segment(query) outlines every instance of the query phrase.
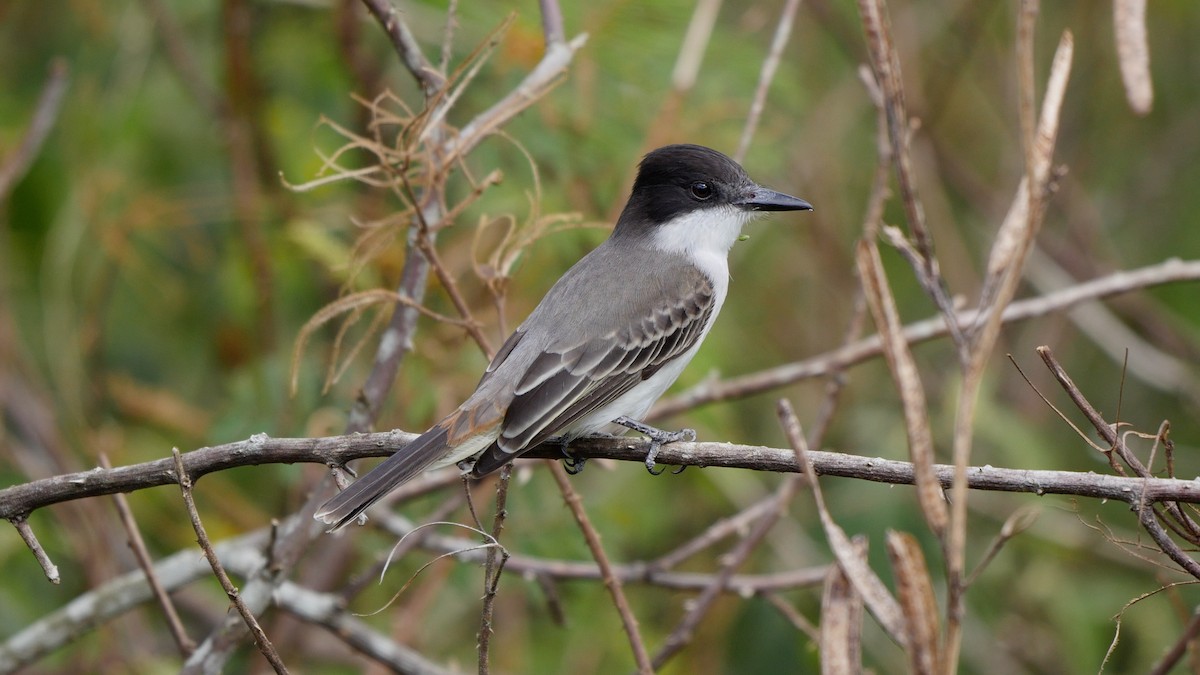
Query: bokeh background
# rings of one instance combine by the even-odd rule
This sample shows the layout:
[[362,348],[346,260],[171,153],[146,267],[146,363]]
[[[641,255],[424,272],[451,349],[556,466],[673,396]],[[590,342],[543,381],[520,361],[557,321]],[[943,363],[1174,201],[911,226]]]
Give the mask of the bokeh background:
[[[328,390],[322,389],[337,329],[316,330],[299,354],[297,392],[288,391],[296,336],[313,313],[348,291],[395,287],[404,256],[403,235],[365,258],[355,256],[358,225],[401,208],[393,194],[345,180],[300,193],[286,187],[313,179],[343,139],[321,119],[363,133],[367,100],[386,88],[416,107],[421,98],[379,27],[354,1],[41,2],[0,3],[0,158],[14,151],[56,58],[68,64],[70,83],[61,115],[27,175],[0,202],[0,363],[6,409],[0,445],[0,486],[96,466],[102,453],[119,466],[264,432],[274,436],[337,435],[370,365],[371,343]],[[693,3],[600,0],[564,5],[567,36],[590,35],[560,85],[467,160],[479,176],[499,168],[505,177],[440,237],[439,248],[495,345],[502,339],[497,308],[473,269],[473,241],[480,220],[562,213],[578,226],[540,239],[519,260],[503,314],[514,327],[560,273],[605,236],[643,152],[670,141],[735,150],[783,2],[723,2],[694,87],[676,92],[671,80]],[[756,222],[732,252],[732,290],[721,320],[675,390],[712,378],[753,372],[837,347],[851,317],[856,285],[853,258],[876,160],[875,110],[856,72],[868,57],[853,3],[804,1],[744,165],[759,182],[812,201],[816,212]],[[1148,17],[1155,105],[1145,117],[1130,111],[1120,79],[1108,4],[1044,2],[1037,25],[1036,78],[1040,95],[1059,34],[1072,30],[1076,49],[1055,158],[1069,169],[1050,201],[1033,268],[1081,280],[1200,253],[1200,4],[1168,0],[1152,3]],[[1053,399],[1065,405],[1032,350],[1049,344],[1097,406],[1148,433],[1170,419],[1180,477],[1196,476],[1200,431],[1200,288],[1194,282],[1145,290],[1104,302],[1129,334],[1083,330],[1065,313],[1006,327],[980,396],[974,462],[1015,468],[1107,471],[1107,464],[1039,399],[1002,354],[1009,353]],[[1058,497],[972,494],[968,562],[977,561],[1004,520],[1021,506],[1040,506],[1037,523],[1007,546],[969,592],[962,672],[1097,672],[1127,603],[1182,577],[1145,546],[1124,505]],[[974,299],[989,246],[1023,172],[1014,50],[1016,2],[894,2],[890,8],[914,130],[916,169],[944,274],[954,295]],[[652,559],[773,490],[780,476],[711,468],[655,478],[633,464],[592,469],[574,479],[614,560]],[[615,612],[600,582],[569,582],[559,586],[567,623],[555,625],[538,585],[512,574],[500,583],[492,657],[495,672],[623,672],[633,663]],[[0,636],[6,636],[120,573],[135,569],[109,499],[96,499],[37,511],[31,521],[65,580],[50,587],[14,532],[0,538]],[[819,660],[812,639],[763,599],[726,597],[665,672],[814,672]],[[476,565],[441,562],[426,570],[393,607],[367,620],[436,661],[473,670],[483,571]],[[377,428],[422,430],[469,394],[487,360],[459,328],[424,320]],[[511,89],[543,55],[536,2],[460,2],[451,63],[461,63],[511,11],[515,21],[450,116],[460,125]],[[215,540],[259,528],[297,508],[325,468],[281,465],[231,470],[197,484],[200,511]],[[169,672],[179,661],[155,608],[149,605],[98,627],[35,665],[38,671]],[[900,404],[882,359],[853,367],[825,446],[862,455],[907,458]],[[921,536],[936,577],[939,557],[909,488],[826,478],[826,499],[844,529],[871,537],[874,567],[889,579],[882,541],[887,528]],[[504,543],[512,550],[548,558],[590,559],[551,479],[537,467],[514,482]],[[703,439],[785,446],[773,402],[787,396],[810,422],[825,384],[812,381],[688,412],[663,424],[696,427]],[[1179,585],[1127,609],[1107,671],[1139,672],[1175,640],[1199,598]],[[763,572],[825,564],[831,556],[805,493],[745,567]],[[323,630],[268,613],[267,626],[286,660],[305,672],[354,672],[365,663]],[[336,544],[320,539],[294,576],[322,590],[335,588],[392,545],[387,536],[365,529]],[[129,495],[139,523],[156,557],[196,546],[176,489],[159,488]],[[940,341],[916,347],[942,460],[947,461],[958,373],[952,348]],[[627,592],[651,646],[670,633],[690,594],[631,584]],[[176,594],[188,624],[201,636],[226,607],[217,584],[208,578]],[[935,312],[900,255],[885,249],[889,277],[907,322]],[[444,29],[445,2],[402,2],[404,16],[435,61]],[[429,556],[416,553],[353,603],[358,612],[378,608]],[[875,672],[903,672],[901,652],[869,626],[864,659]],[[811,623],[819,623],[820,590],[800,589],[783,594]],[[1162,353],[1171,357],[1176,377],[1166,381],[1136,367]],[[231,671],[262,671],[261,657],[246,646]],[[446,315],[455,310],[434,279],[426,303]],[[685,569],[712,571],[723,548],[690,559]],[[440,501],[428,497],[404,508],[417,521]],[[904,211],[893,198],[884,220],[902,225]],[[1026,283],[1018,298],[1044,292]]]

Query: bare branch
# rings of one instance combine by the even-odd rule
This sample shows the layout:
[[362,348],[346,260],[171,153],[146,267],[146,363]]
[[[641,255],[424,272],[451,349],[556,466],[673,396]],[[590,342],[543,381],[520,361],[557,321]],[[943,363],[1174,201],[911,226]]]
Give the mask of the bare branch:
[[197,510],[192,495],[192,482],[178,449],[173,449],[174,464],[183,499],[199,544],[213,572],[229,599],[234,605],[253,635],[257,647],[270,664],[277,674],[285,674],[289,671],[255,617],[243,601],[239,592],[228,576],[208,537]]
[[592,525],[582,505],[582,501],[571,485],[565,469],[556,461],[548,466],[562,494],[565,502],[572,513],[603,576],[605,585],[612,597],[621,619],[625,631],[631,645],[639,673],[647,675],[655,672],[638,629],[638,623],[631,610],[622,588],[621,580],[613,573],[612,567],[600,541],[600,536]]
[[[478,673],[485,675],[490,671],[488,659],[495,601],[499,579],[511,555],[501,546],[487,546],[484,573],[484,598],[482,607],[478,640]],[[507,516],[506,504],[512,469],[512,464],[510,463],[501,468],[496,490],[496,507],[490,541],[497,544]]]
[[316,592],[293,582],[285,581],[279,588],[276,601],[279,607],[305,621],[321,626],[359,652],[397,672],[415,675],[448,675],[459,672],[434,664],[417,652],[402,645],[387,636],[376,631],[349,613],[341,603],[339,595]]
[[884,339],[884,351],[890,372],[902,402],[910,456],[916,470],[918,501],[927,525],[940,538],[944,537],[948,521],[948,515],[942,491],[933,474],[934,451],[924,387],[914,358],[903,335],[898,310],[884,271],[878,249],[874,240],[864,239],[859,241],[856,251],[857,266],[862,285],[877,327]]
[[407,24],[396,9],[388,0],[362,0],[367,9],[380,25],[391,41],[398,56],[417,82],[427,99],[433,98],[444,84],[444,78],[428,60],[421,49]]
[[768,90],[778,68],[783,51],[787,44],[801,0],[787,0],[782,11],[767,56],[762,63],[758,82],[737,149],[732,158],[739,163],[743,162],[764,108]]
[[565,34],[562,12],[557,0],[538,0],[542,19],[544,41],[547,45],[563,43]]
[[691,605],[684,617],[664,642],[654,658],[654,669],[661,669],[664,664],[690,642],[696,628],[707,613],[733,574],[746,560],[780,518],[785,514],[802,480],[800,476],[787,476],[776,489],[772,507],[758,517],[749,533],[723,558],[722,566],[712,583]]
[[[388,456],[418,435],[397,431],[318,438],[261,438],[204,448],[181,454],[186,468],[193,478],[229,468],[277,463],[343,464],[354,459]],[[1148,502],[1176,501],[1200,504],[1200,482],[1177,479],[1100,476],[1087,472],[1011,469],[977,465],[968,469],[968,484],[971,489],[1065,495],[1126,501],[1142,495]],[[72,500],[175,484],[172,459],[165,459],[132,465],[66,474],[0,489],[0,519],[14,520],[37,509]],[[680,442],[662,446],[658,463],[677,466],[737,468],[773,472],[798,472],[794,453],[789,449],[710,442]],[[809,457],[820,474],[892,484],[913,484],[912,463],[851,454],[812,450]],[[569,447],[581,457],[643,463],[649,444],[645,439],[599,438],[576,439]],[[553,441],[534,449],[521,459],[560,459],[562,445]],[[414,487],[413,493],[423,493],[432,486],[456,483],[458,479],[448,471],[445,482],[435,477]],[[948,488],[953,467],[939,464],[933,467],[941,485]]]
[[[155,600],[162,611],[169,630],[180,652],[185,658],[195,650],[195,642],[189,637],[172,600],[159,579],[153,562],[143,540],[127,498],[123,493],[117,493],[112,495],[122,523],[127,533],[129,545],[134,554],[139,566],[145,574],[147,583],[153,594]],[[100,459],[102,466],[106,469],[112,468],[106,455],[101,452]]]
[[818,477],[821,473],[814,465],[812,451],[808,449],[792,407],[786,399],[781,399],[778,406],[779,417],[791,444],[797,465],[801,465],[805,477],[812,491],[813,498],[826,538],[836,557],[838,564],[877,621],[892,640],[902,647],[906,647],[907,637],[904,624],[904,618],[899,604],[860,554],[861,546],[856,546],[832,517],[826,506]]
[[892,37],[886,0],[859,0],[858,6],[868,45],[873,70],[882,94],[901,199],[905,209],[907,222],[920,258],[914,269],[923,287],[943,315],[962,363],[967,362],[967,343],[959,324],[954,322],[955,313],[935,256],[932,236],[927,226],[924,208],[920,198],[910,151],[910,124],[906,108],[899,57]]
[[13,524],[22,539],[30,550],[49,581],[54,584],[60,584],[61,580],[57,566],[53,563],[33,532],[25,516],[17,516],[9,518],[10,523]]

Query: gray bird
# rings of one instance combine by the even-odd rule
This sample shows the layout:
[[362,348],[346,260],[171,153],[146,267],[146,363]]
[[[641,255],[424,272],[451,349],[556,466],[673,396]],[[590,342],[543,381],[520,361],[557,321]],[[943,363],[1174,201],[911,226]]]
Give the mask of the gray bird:
[[459,463],[477,478],[497,469],[553,436],[573,438],[623,426],[649,435],[653,445],[645,463],[652,470],[658,445],[680,439],[683,434],[665,432],[637,423],[692,359],[712,326],[726,297],[729,278],[727,257],[744,224],[763,211],[812,210],[807,201],[758,186],[735,161],[714,150],[696,145],[671,145],[649,152],[642,162],[627,203],[610,237],[566,272],[500,348],[473,394],[456,410],[323,505],[314,516],[338,530],[383,496],[421,472]]

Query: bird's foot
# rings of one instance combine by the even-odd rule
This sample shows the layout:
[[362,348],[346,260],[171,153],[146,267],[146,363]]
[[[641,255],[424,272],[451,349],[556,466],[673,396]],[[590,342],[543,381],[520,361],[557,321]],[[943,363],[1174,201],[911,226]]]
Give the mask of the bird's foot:
[[557,440],[560,446],[560,450],[563,456],[562,462],[564,468],[569,475],[575,475],[581,473],[584,469],[588,458],[577,456],[570,448],[570,439],[564,436],[552,440]]
[[[696,440],[696,432],[688,427],[677,431],[665,431],[622,415],[613,422],[617,424],[644,435],[650,440],[651,444],[645,460],[646,469],[653,475],[660,475],[664,470],[655,471],[657,455],[663,445],[680,441],[691,442]],[[687,465],[681,465],[672,473],[677,474],[685,469]]]

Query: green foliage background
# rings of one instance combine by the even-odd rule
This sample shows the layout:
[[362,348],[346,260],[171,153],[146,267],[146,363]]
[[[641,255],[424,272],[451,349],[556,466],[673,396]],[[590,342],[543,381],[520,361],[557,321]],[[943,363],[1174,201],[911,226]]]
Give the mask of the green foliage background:
[[[378,218],[399,206],[390,196],[345,182],[298,194],[282,186],[311,180],[340,140],[319,119],[360,130],[365,115],[350,93],[369,98],[337,38],[346,33],[385,86],[416,105],[416,92],[377,25],[354,3],[166,3],[199,67],[200,82],[173,68],[149,2],[13,2],[0,7],[0,157],[16,147],[53,58],[64,57],[72,76],[67,101],[47,145],[0,210],[2,282],[15,343],[4,345],[0,369],[43,414],[48,435],[33,443],[10,424],[0,439],[0,486],[96,465],[101,452],[119,466],[264,432],[274,436],[335,435],[370,365],[370,346],[327,393],[321,387],[335,335],[331,326],[318,332],[300,355],[298,393],[288,394],[291,351],[303,322],[345,290],[394,287],[403,258],[402,236],[351,277],[354,219]],[[693,4],[602,0],[565,4],[567,33],[591,36],[559,87],[470,157],[479,175],[499,168],[506,178],[443,236],[440,248],[498,345],[498,316],[470,265],[474,226],[483,215],[527,218],[534,177],[521,145],[537,165],[542,213],[575,212],[584,222],[610,221],[643,151],[666,142],[695,142],[734,151],[782,3],[733,1],[723,7],[698,80],[677,109],[668,105],[671,72]],[[760,182],[810,200],[816,212],[752,225],[731,256],[734,284],[722,319],[677,388],[795,360],[838,346],[849,320],[855,286],[852,257],[875,162],[875,112],[855,72],[867,56],[854,4],[816,0],[802,7],[745,166]],[[1036,33],[1039,94],[1061,30],[1072,30],[1077,47],[1055,160],[1070,169],[1050,203],[1040,244],[1053,260],[1079,280],[1200,252],[1200,50],[1200,5],[1186,0],[1151,2],[1149,27],[1155,95],[1153,113],[1138,118],[1124,102],[1108,5],[1044,2]],[[944,272],[953,292],[974,298],[988,248],[1023,172],[1015,98],[1015,3],[893,2],[892,13],[911,114],[921,122],[913,137],[917,171]],[[1036,501],[1042,517],[1003,551],[970,593],[962,672],[1094,672],[1099,668],[1124,603],[1180,576],[1138,555],[1136,522],[1122,506],[1054,497],[974,493],[968,561],[976,561],[1009,513]],[[1197,475],[1200,295],[1194,283],[1144,291],[1106,303],[1138,336],[1186,364],[1182,391],[1130,376],[1064,314],[1007,327],[981,396],[974,462],[998,467],[1107,471],[1106,464],[1039,400],[1002,355],[1009,352],[1054,401],[1056,389],[1039,367],[1032,348],[1050,344],[1097,406],[1146,432],[1171,419],[1179,477]],[[714,469],[654,478],[629,464],[575,478],[613,559],[653,559],[774,488],[780,477]],[[621,672],[632,664],[620,626],[601,583],[563,583],[566,626],[553,626],[537,585],[510,574],[501,584],[492,659],[497,672]],[[7,636],[89,588],[134,567],[109,501],[101,499],[35,512],[31,521],[64,575],[62,586],[48,586],[15,533],[0,535],[0,635]],[[668,672],[815,672],[813,643],[762,599],[724,598]],[[474,566],[441,563],[373,622],[440,662],[473,667],[482,572]],[[423,429],[470,392],[485,361],[460,330],[425,320],[378,428]],[[324,467],[265,466],[206,477],[196,488],[202,514],[215,539],[258,528],[296,508]],[[461,60],[512,10],[518,18],[450,119],[461,125],[513,86],[542,55],[536,3],[462,2],[453,60]],[[854,367],[826,444],[845,452],[901,459],[907,456],[898,400],[882,360]],[[171,671],[177,658],[154,608],[109,623],[38,666],[47,670]],[[881,535],[890,527],[921,535],[936,575],[938,557],[909,489],[826,478],[827,500],[843,528],[870,536],[875,567],[887,576]],[[549,477],[538,469],[511,492],[506,546],[531,555],[586,560],[587,550]],[[783,446],[773,400],[786,395],[810,422],[824,383],[808,383],[696,410],[668,424],[696,426],[702,438]],[[1191,588],[1177,586],[1129,609],[1108,672],[1141,671],[1175,640],[1198,598]],[[504,318],[514,327],[559,274],[606,234],[589,227],[544,237],[521,259]],[[228,95],[246,73],[257,79],[245,100],[267,157],[250,192],[237,183],[223,125],[196,95],[198,86]],[[823,564],[831,557],[804,494],[746,569],[768,571]],[[176,490],[162,488],[129,495],[154,555],[195,546]],[[945,461],[957,384],[953,352],[940,342],[916,348]],[[365,530],[347,556],[312,552],[297,577],[321,589],[334,588],[391,544]],[[634,608],[652,650],[673,628],[689,595],[632,585]],[[284,657],[309,673],[356,669],[340,643],[321,633],[316,639],[280,637]],[[898,255],[884,253],[905,320],[929,317],[933,308]],[[435,55],[443,27],[444,3],[401,4],[419,39]],[[230,68],[221,15],[243,10],[253,27],[249,62]],[[208,579],[179,595],[190,625],[205,626],[225,605]],[[902,672],[900,652],[870,627],[866,661],[877,672]],[[421,563],[404,561],[354,609],[373,610]],[[811,621],[818,623],[819,592],[786,594]],[[435,282],[427,304],[448,315],[454,310]],[[285,636],[297,623],[275,617],[267,633]],[[261,669],[258,655],[245,649],[237,670]],[[716,553],[689,562],[693,570],[713,570]],[[884,219],[902,225],[901,205],[892,199]],[[434,506],[430,499],[407,509],[415,519]]]

